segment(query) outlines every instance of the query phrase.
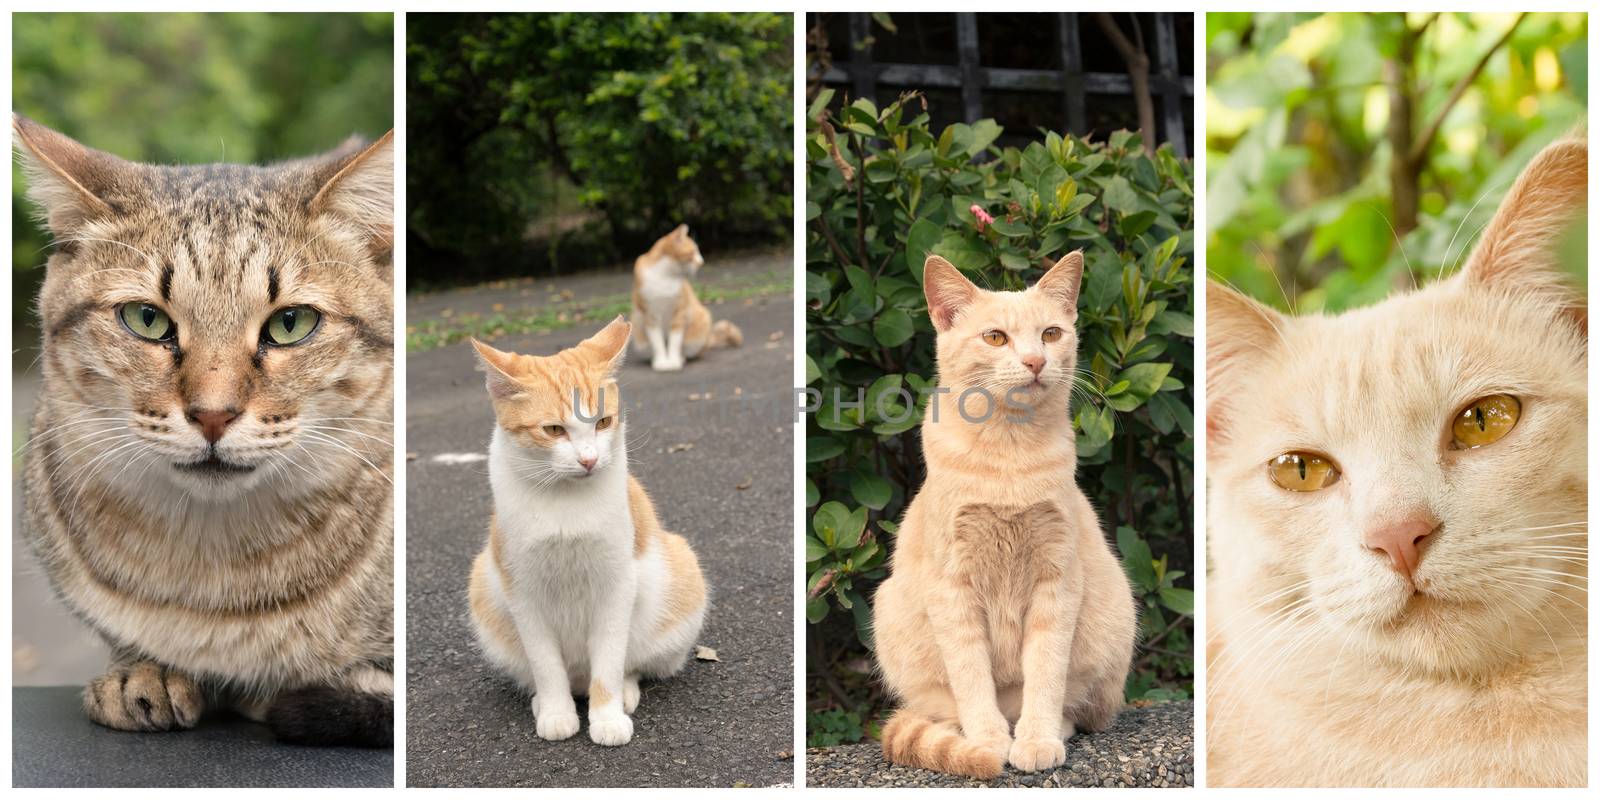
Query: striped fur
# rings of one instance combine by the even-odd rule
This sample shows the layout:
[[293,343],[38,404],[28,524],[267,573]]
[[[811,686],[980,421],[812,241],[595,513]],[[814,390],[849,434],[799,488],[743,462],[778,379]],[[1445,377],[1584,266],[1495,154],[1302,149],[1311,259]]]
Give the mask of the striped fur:
[[[208,706],[234,707],[257,719],[272,715],[279,695],[310,690],[376,699],[363,708],[385,709],[392,691],[392,267],[392,154],[389,136],[370,146],[354,141],[324,156],[263,167],[237,165],[155,166],[128,163],[20,117],[13,120],[30,195],[57,240],[39,299],[43,384],[24,463],[25,534],[62,602],[113,645],[114,664],[85,691],[85,711],[98,723],[129,731],[191,728]],[[262,339],[265,322],[280,309],[302,306],[321,312],[317,330],[296,346],[274,347]],[[178,332],[168,343],[140,338],[118,318],[123,303],[143,303],[163,310]],[[275,717],[325,732],[316,704],[302,704]],[[214,443],[205,435],[204,414],[232,415]],[[378,720],[356,732],[369,745],[387,723]]]

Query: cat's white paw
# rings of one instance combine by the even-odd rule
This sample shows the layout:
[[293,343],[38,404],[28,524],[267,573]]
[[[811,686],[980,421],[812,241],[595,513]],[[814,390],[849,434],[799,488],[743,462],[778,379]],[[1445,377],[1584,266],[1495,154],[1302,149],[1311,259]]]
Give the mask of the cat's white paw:
[[625,713],[632,714],[636,709],[639,703],[641,695],[638,678],[635,676],[629,676],[624,679],[623,700],[623,704]]
[[663,357],[652,360],[652,368],[656,371],[678,371],[682,370],[684,363],[681,358],[677,359]]
[[576,734],[581,726],[580,718],[574,709],[541,711],[538,707],[536,698],[534,702],[534,711],[536,719],[536,733],[542,739],[550,741],[564,740]]
[[589,727],[589,734],[592,742],[605,746],[618,746],[627,744],[631,739],[633,732],[633,723],[628,716],[621,714],[603,716],[599,718],[591,717]]
[[1065,744],[1063,740],[1052,737],[1017,739],[1011,744],[1008,761],[1016,769],[1027,772],[1039,771],[1059,766],[1065,762]]

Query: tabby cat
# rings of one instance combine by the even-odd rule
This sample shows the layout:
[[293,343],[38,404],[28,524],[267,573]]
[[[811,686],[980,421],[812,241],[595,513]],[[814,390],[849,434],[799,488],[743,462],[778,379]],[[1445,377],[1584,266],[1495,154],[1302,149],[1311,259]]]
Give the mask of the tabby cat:
[[614,747],[631,741],[641,678],[666,678],[682,670],[703,624],[708,595],[696,556],[684,538],[663,529],[648,494],[629,473],[622,406],[615,376],[625,356],[630,326],[620,317],[577,346],[543,358],[502,352],[473,339],[497,418],[488,463],[495,504],[487,543],[473,565],[469,585],[470,610],[479,642],[489,661],[533,694],[536,735],[548,740],[569,739],[580,727],[573,694],[587,695],[589,734],[593,742]]
[[1586,782],[1586,549],[1587,334],[1583,299],[1562,278],[1555,247],[1563,233],[1583,224],[1588,189],[1586,142],[1572,137],[1545,148],[1513,186],[1459,274],[1344,314],[1285,316],[1215,283],[1208,290],[1209,583],[1208,780],[1214,786],[1581,786]]
[[743,332],[729,320],[712,321],[710,311],[700,302],[690,281],[704,263],[698,247],[689,235],[687,224],[680,226],[657,241],[650,251],[636,259],[632,318],[635,351],[652,357],[652,368],[658,371],[681,371],[687,359],[694,359],[710,348],[741,346]]
[[1036,285],[1022,292],[982,291],[940,256],[928,256],[922,280],[934,328],[940,392],[931,397],[921,430],[928,477],[901,521],[889,577],[877,590],[873,608],[876,654],[885,682],[900,704],[881,732],[884,755],[892,762],[984,779],[996,777],[1007,762],[1024,772],[1056,767],[1065,761],[1065,741],[1077,730],[1094,731],[1108,726],[1122,706],[1124,682],[1130,665],[1136,617],[1131,589],[1084,492],[1075,484],[1075,434],[1068,408],[1076,362],[1075,320],[1084,259],[1077,251],[1061,259]]
[[355,140],[321,157],[270,165],[159,166],[124,162],[17,115],[13,122],[29,192],[55,240],[39,301],[43,381],[25,464],[26,535],[62,601],[111,645],[114,662],[83,693],[84,710],[95,723],[126,731],[166,731],[194,727],[208,708],[230,708],[267,723],[282,741],[390,747],[392,724],[392,136],[367,146]]

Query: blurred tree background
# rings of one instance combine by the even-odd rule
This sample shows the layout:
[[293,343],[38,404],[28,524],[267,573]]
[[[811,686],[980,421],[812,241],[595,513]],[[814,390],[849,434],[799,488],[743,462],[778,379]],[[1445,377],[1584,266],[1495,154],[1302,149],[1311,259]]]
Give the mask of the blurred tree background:
[[[165,163],[264,162],[315,154],[334,147],[354,133],[373,139],[393,126],[393,15],[388,13],[335,14],[179,13],[143,14],[15,13],[13,19],[13,109],[93,147],[130,160]],[[13,163],[13,325],[19,341],[16,358],[21,366],[32,360],[33,303],[50,237],[37,225],[23,196],[27,185]]]
[[[1435,278],[1458,267],[1523,167],[1540,149],[1586,121],[1587,26],[1585,13],[1489,13],[1401,14],[1211,13],[1206,16],[1208,190],[1206,219],[1209,274],[1279,308],[1335,311],[1379,301],[1393,290]],[[1585,280],[1583,232],[1577,230],[1567,246],[1576,280]]]
[[789,240],[792,215],[792,15],[784,13],[539,14],[411,14],[408,19],[408,168],[407,251],[411,286],[561,272],[631,260],[679,222],[688,222],[703,248]]

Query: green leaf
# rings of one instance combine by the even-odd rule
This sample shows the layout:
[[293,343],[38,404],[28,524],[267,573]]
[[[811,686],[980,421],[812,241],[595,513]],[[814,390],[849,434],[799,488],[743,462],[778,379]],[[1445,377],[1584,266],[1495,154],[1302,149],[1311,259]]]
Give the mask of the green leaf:
[[809,463],[824,461],[841,456],[848,448],[842,439],[832,436],[814,436],[808,438],[806,444],[806,458]]
[[998,219],[988,227],[1005,236],[1012,237],[1027,236],[1032,234],[1032,229],[1028,226],[1020,223],[1010,222],[1002,219]]
[[812,563],[818,561],[828,554],[829,549],[814,537],[808,535],[805,540],[806,551],[806,559],[807,563]]
[[941,227],[926,218],[922,218],[913,223],[907,234],[905,258],[906,266],[920,285],[923,266],[929,252],[940,242]]
[[915,333],[914,323],[908,313],[898,308],[887,308],[873,321],[873,333],[878,342],[887,347],[896,347],[908,341]]
[[1192,590],[1173,587],[1164,587],[1158,591],[1163,604],[1169,609],[1177,613],[1189,615],[1193,615],[1193,605],[1194,595]]
[[1107,208],[1126,214],[1134,213],[1140,209],[1139,198],[1127,180],[1122,175],[1116,175],[1110,179],[1101,198]]
[[857,502],[868,508],[875,510],[882,510],[892,497],[893,489],[890,483],[882,477],[862,469],[852,470],[850,481],[851,494]]
[[809,385],[818,380],[821,376],[821,370],[810,354],[807,354],[806,359],[805,385]]
[[1118,374],[1118,381],[1126,380],[1129,384],[1127,393],[1138,398],[1142,402],[1156,393],[1173,365],[1169,363],[1142,363],[1129,367]]
[[949,261],[961,271],[975,272],[991,264],[994,260],[988,246],[971,240],[957,232],[947,231],[938,245],[934,247],[933,252]]
[[817,119],[819,114],[831,101],[835,95],[835,90],[831,88],[823,88],[818,92],[817,96],[809,107],[806,115],[808,120],[813,120]]

